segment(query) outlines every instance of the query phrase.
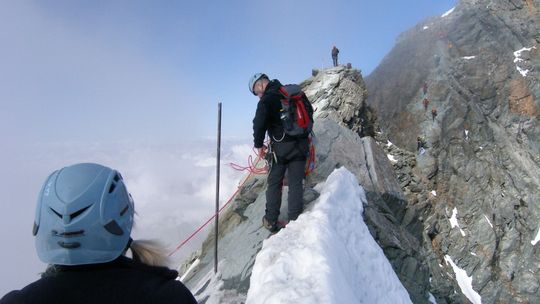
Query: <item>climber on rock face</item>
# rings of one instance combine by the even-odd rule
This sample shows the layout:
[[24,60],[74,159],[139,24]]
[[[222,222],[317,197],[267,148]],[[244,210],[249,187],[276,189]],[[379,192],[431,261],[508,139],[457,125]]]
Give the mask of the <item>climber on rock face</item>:
[[427,82],[424,82],[423,89],[423,95],[426,95],[428,89],[428,85]]
[[423,105],[425,112],[427,109],[429,104],[429,100],[426,98],[424,98],[423,101]]
[[418,135],[417,140],[417,150],[420,150],[421,148],[425,148],[425,142],[420,135],[419,137]]
[[421,136],[418,136],[417,139],[417,149],[420,155],[421,155],[425,153],[426,145],[425,139]]
[[433,108],[431,111],[432,116],[432,120],[433,122],[438,114],[436,108]]
[[338,59],[339,49],[335,46],[333,46],[331,54],[332,56],[333,62],[333,66],[336,67],[338,66]]
[[[280,212],[283,182],[286,171],[287,173],[289,190],[288,195],[288,221],[296,220],[303,210],[303,183],[306,162],[309,151],[309,134],[294,136],[286,133],[284,117],[286,113],[281,102],[286,96],[281,92],[285,88],[277,79],[271,80],[264,73],[257,73],[250,78],[249,85],[249,90],[259,98],[256,112],[253,122],[254,147],[258,150],[259,157],[263,158],[267,152],[267,148],[264,144],[264,139],[267,131],[270,138],[270,148],[271,152],[270,165],[267,182],[266,199],[266,210],[263,219],[263,226],[272,232],[279,230],[278,219]],[[307,102],[305,102],[307,115],[312,121],[313,109],[305,96]]]

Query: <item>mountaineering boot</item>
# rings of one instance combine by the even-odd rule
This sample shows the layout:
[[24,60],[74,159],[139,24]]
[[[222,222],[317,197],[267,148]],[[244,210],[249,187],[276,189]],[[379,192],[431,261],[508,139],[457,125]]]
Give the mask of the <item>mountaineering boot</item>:
[[262,221],[263,227],[270,231],[271,233],[275,233],[280,230],[276,222],[271,222],[264,216],[263,215]]

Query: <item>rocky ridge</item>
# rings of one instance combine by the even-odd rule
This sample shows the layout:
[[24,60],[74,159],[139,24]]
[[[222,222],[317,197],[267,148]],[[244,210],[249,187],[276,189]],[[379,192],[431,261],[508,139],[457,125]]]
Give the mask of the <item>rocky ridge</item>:
[[[387,136],[394,145],[384,145],[386,150],[395,157],[394,167],[408,202],[407,209],[412,218],[418,218],[422,224],[410,228],[414,231],[422,229],[423,244],[430,273],[431,291],[439,303],[466,303],[473,300],[466,296],[456,280],[452,262],[472,277],[472,288],[481,298],[483,303],[540,303],[540,285],[538,278],[540,271],[539,237],[540,199],[540,124],[538,119],[540,106],[540,1],[481,1],[463,0],[447,15],[423,22],[401,36],[396,45],[379,66],[366,80],[369,93],[368,101],[377,111],[383,132],[379,139],[385,144]],[[416,140],[418,136],[426,139],[426,153],[418,154]],[[424,97],[430,101],[425,111],[422,102]],[[436,108],[438,115],[432,118],[431,108]],[[423,92],[423,83],[427,83],[427,93]]]
[[[357,119],[360,113],[370,113],[365,117],[374,117],[366,104],[365,89],[360,71],[340,66],[322,71],[300,84],[316,108],[314,133],[317,141],[317,161],[315,170],[306,181],[306,189],[304,199],[307,210],[319,194],[312,187],[321,182],[337,167],[344,166],[355,175],[366,191],[368,205],[364,207],[364,218],[372,234],[387,256],[414,303],[428,303],[429,272],[421,248],[421,233],[412,234],[402,223],[406,219],[410,225],[417,220],[407,216],[405,208],[407,204],[386,154],[377,144],[372,137],[360,137],[359,133],[365,132],[366,120]],[[183,280],[194,293],[200,303],[212,302],[243,303],[248,289],[251,270],[256,256],[269,232],[261,227],[261,218],[264,213],[265,197],[264,193],[266,180],[264,175],[250,176],[230,207],[220,217],[219,255],[220,263],[218,275],[213,275],[213,256],[214,236],[210,234],[200,250],[192,255],[180,272],[185,274]],[[287,200],[285,194],[283,200],[282,215],[286,215]],[[214,289],[219,289],[218,293],[209,293]],[[375,120],[368,122],[374,126]]]

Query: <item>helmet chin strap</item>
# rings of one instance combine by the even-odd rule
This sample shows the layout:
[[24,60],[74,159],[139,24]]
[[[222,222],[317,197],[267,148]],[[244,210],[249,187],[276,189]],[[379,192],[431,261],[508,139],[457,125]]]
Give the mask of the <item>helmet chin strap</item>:
[[133,239],[130,237],[127,244],[125,249],[124,252],[124,256],[128,249],[129,251],[130,249],[132,259],[135,261],[139,262],[141,261],[140,257],[137,253],[137,252],[130,248],[131,244],[133,243]]

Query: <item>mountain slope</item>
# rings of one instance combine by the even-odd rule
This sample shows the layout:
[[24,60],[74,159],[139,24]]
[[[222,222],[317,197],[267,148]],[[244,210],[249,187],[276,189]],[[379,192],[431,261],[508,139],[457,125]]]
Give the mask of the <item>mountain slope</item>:
[[[540,222],[540,121],[540,1],[500,1],[462,0],[450,14],[428,20],[403,34],[381,64],[366,80],[369,104],[376,109],[383,132],[397,147],[388,148],[400,159],[394,166],[409,203],[408,210],[415,210],[414,217],[423,218],[423,241],[431,276],[431,290],[439,303],[472,301],[455,278],[453,265],[465,270],[472,280],[472,287],[481,297],[483,303],[509,302],[526,303],[540,303],[540,284],[537,278],[540,271],[539,239]],[[416,154],[417,137],[425,137],[427,153]],[[427,110],[422,103],[424,97],[430,101]],[[435,107],[438,114],[434,119],[430,112]],[[427,93],[423,92],[423,84],[427,83]]]

